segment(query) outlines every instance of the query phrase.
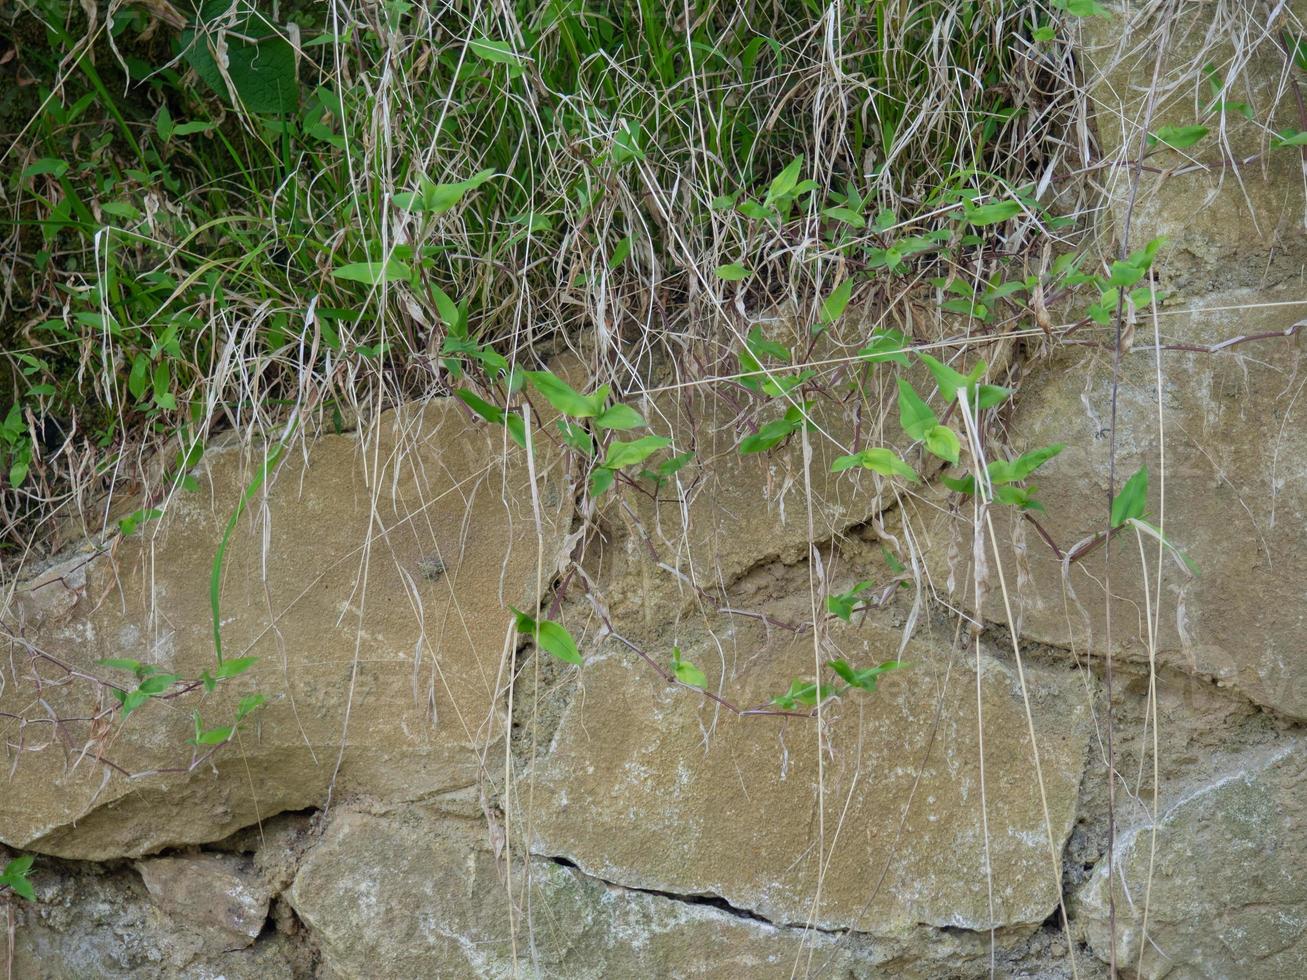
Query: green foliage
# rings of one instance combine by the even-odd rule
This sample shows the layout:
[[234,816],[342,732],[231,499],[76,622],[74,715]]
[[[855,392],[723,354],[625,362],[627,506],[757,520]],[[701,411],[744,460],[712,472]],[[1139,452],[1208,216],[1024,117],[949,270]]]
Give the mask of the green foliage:
[[29,874],[35,860],[34,856],[29,854],[20,856],[9,861],[0,875],[0,889],[7,888],[20,897],[28,901],[35,901],[36,897],[34,889],[29,879]]
[[1116,528],[1130,520],[1141,519],[1145,516],[1148,481],[1147,466],[1141,466],[1135,473],[1131,475],[1113,499],[1111,510],[1111,527]]
[[700,689],[707,689],[707,680],[705,674],[695,665],[682,659],[682,655],[679,647],[674,647],[671,663],[671,667],[676,680],[685,685]]
[[539,648],[564,662],[582,667],[584,661],[570,633],[558,623],[550,620],[538,620],[510,605],[510,610],[514,613],[516,630],[522,634],[530,635]]

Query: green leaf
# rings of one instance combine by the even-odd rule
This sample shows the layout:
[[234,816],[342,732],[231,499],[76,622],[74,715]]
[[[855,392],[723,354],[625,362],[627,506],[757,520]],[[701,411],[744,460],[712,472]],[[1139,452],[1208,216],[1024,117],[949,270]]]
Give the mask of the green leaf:
[[843,593],[827,596],[827,611],[846,622],[850,622],[855,605],[860,601],[861,593],[874,584],[870,581],[860,581],[849,590]]
[[868,469],[886,476],[900,476],[913,482],[919,481],[919,477],[914,470],[895,453],[888,448],[868,448],[855,454],[838,457],[832,464],[832,472],[840,472],[857,467]]
[[719,266],[715,270],[715,274],[721,279],[728,281],[741,281],[748,277],[752,272],[742,265],[737,263],[733,263]]
[[481,38],[471,39],[468,46],[471,52],[482,59],[490,63],[516,65],[521,63],[509,42]]
[[918,394],[913,386],[906,379],[898,378],[897,382],[899,391],[898,400],[901,426],[906,434],[914,440],[924,439],[927,433],[939,423],[935,414]]
[[142,676],[144,666],[141,662],[133,659],[117,658],[99,659],[96,664],[113,669],[118,669],[130,671],[138,676]]
[[984,362],[978,362],[968,377],[963,375],[929,354],[922,352],[917,355],[927,366],[939,387],[941,395],[946,402],[951,402],[956,399],[958,391],[969,387],[983,376],[986,367]]
[[866,224],[865,218],[857,212],[847,207],[841,206],[834,206],[823,210],[822,215],[860,229],[864,228]]
[[613,470],[603,467],[598,467],[590,474],[590,492],[592,497],[599,497],[611,488],[615,480],[615,474]]
[[1003,402],[1012,394],[1012,389],[996,385],[982,384],[977,387],[976,405],[977,409],[986,409],[995,407]]
[[120,701],[122,714],[124,718],[149,700],[151,694],[138,690],[126,693],[111,689],[111,694]]
[[705,674],[696,666],[682,659],[679,647],[673,647],[672,667],[674,675],[679,682],[700,689],[707,689],[707,680]]
[[20,174],[20,180],[35,176],[48,174],[57,178],[61,177],[69,170],[69,165],[65,160],[49,158],[40,158],[22,170]]
[[192,740],[194,744],[202,746],[210,746],[222,744],[229,740],[236,730],[232,727],[220,727],[201,732]]
[[163,693],[179,679],[176,674],[155,674],[141,681],[137,690],[151,696]]
[[371,285],[377,285],[384,282],[405,281],[410,277],[410,270],[406,264],[395,258],[391,258],[385,262],[372,262],[352,263],[336,268],[332,273],[334,278]]
[[872,334],[867,345],[858,352],[858,358],[869,363],[879,363],[889,361],[908,367],[910,361],[905,351],[908,346],[906,337],[899,330],[889,330]]
[[671,445],[672,441],[669,437],[651,435],[627,442],[615,441],[609,445],[603,464],[605,468],[614,470],[642,462],[651,455],[661,449]]
[[[250,113],[272,115],[294,112],[299,100],[299,89],[296,74],[296,53],[280,29],[273,29],[266,15],[255,15],[252,5],[206,4],[204,17],[214,21],[230,7],[238,12],[224,30],[209,28],[189,28],[180,33],[179,44],[182,54],[200,77],[215,93],[229,100],[233,97]],[[222,39],[226,70],[220,69],[214,55],[219,51],[214,41]]]
[[242,698],[238,704],[236,715],[236,720],[237,724],[253,711],[264,704],[267,698],[261,694],[251,694]]
[[759,326],[755,326],[750,332],[746,341],[746,345],[749,351],[757,357],[770,356],[779,360],[788,361],[791,355],[790,349],[784,345],[764,337]]
[[580,666],[584,661],[568,631],[558,623],[547,620],[539,621],[515,608],[510,606],[516,618],[516,628],[519,633],[532,635],[538,646],[559,659]]
[[964,204],[963,219],[974,226],[985,226],[1002,222],[1010,219],[1021,211],[1021,202],[1010,200],[1003,200],[980,206],[973,206],[968,203]]
[[576,418],[588,418],[599,414],[600,407],[596,405],[593,397],[584,396],[549,371],[526,371],[526,375],[533,385],[550,403],[555,409],[566,415]]
[[522,448],[526,448],[526,422],[523,416],[515,412],[506,413],[504,424],[511,438]]
[[1011,461],[993,460],[987,467],[987,473],[992,484],[1004,484],[1018,482],[1025,480],[1042,465],[1062,452],[1066,444],[1059,443],[1030,451]]
[[7,878],[12,877],[25,877],[33,865],[35,860],[35,855],[22,855],[9,861],[4,868],[3,876]]
[[738,451],[742,454],[751,454],[766,451],[777,445],[798,429],[799,424],[789,418],[787,412],[787,417],[775,420],[764,425],[755,433],[745,437],[739,444]]
[[1034,486],[1024,488],[1012,485],[994,486],[994,497],[999,503],[1016,506],[1023,510],[1044,510],[1043,505],[1032,497],[1036,489]]
[[960,454],[960,442],[957,436],[949,427],[942,425],[935,425],[926,432],[924,440],[927,450],[934,455],[951,463],[957,464]]
[[36,895],[33,887],[24,875],[0,875],[0,886],[7,886],[16,894],[28,901],[36,901]]
[[1141,466],[1126,482],[1113,500],[1111,510],[1111,526],[1116,529],[1128,520],[1143,518],[1145,513],[1148,481],[1147,466]]
[[803,155],[799,155],[776,176],[771,183],[764,199],[764,206],[773,205],[796,189],[803,162]]
[[1100,16],[1111,17],[1110,11],[1095,0],[1051,0],[1052,6],[1076,17]]
[[822,304],[819,318],[821,323],[827,325],[834,323],[843,313],[850,300],[853,288],[853,279],[846,279],[835,288]]
[[1277,148],[1307,146],[1307,131],[1297,131],[1290,129],[1284,129],[1279,132],[1276,138],[1272,140],[1272,147]]
[[464,389],[459,389],[454,392],[455,396],[465,403],[473,412],[488,422],[495,424],[504,424],[505,418],[505,411],[497,406],[487,402],[472,392]]
[[785,694],[772,699],[772,703],[786,710],[794,710],[795,705],[803,705],[809,707],[815,706],[819,698],[824,701],[837,693],[834,688],[828,685],[821,685],[796,678],[792,682],[789,688]]
[[150,364],[149,358],[144,352],[135,354],[128,380],[128,389],[134,399],[139,401],[144,395],[149,384]]
[[975,490],[975,480],[973,476],[969,475],[960,478],[950,477],[945,475],[940,477],[941,482],[949,489],[959,493],[968,494],[974,494]]
[[587,455],[593,455],[594,449],[594,441],[592,436],[582,425],[563,419],[557,419],[556,424],[562,436],[565,444],[574,449]]
[[595,425],[601,429],[622,430],[628,430],[640,427],[646,424],[644,419],[632,408],[623,404],[615,404],[599,414],[595,419]]
[[1149,143],[1153,145],[1160,143],[1169,146],[1174,149],[1184,149],[1192,146],[1211,132],[1208,127],[1197,124],[1183,126],[1174,126],[1162,127],[1149,136]]
[[249,669],[258,661],[259,657],[245,657],[224,661],[217,669],[213,676],[219,680],[237,676]]
[[827,665],[842,679],[852,687],[871,692],[875,690],[878,677],[882,674],[906,666],[902,661],[888,661],[878,666],[859,670],[854,668],[846,661],[842,659],[828,661]]

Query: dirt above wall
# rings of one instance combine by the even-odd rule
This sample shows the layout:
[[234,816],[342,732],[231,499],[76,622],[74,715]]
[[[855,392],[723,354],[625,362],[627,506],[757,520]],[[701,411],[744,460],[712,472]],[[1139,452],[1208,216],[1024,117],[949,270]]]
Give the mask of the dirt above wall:
[[[576,515],[577,477],[560,454],[531,459],[445,401],[398,410],[377,431],[328,437],[278,473],[263,505],[244,516],[225,560],[221,616],[228,655],[260,659],[200,707],[210,725],[256,690],[269,700],[222,752],[189,747],[192,703],[151,702],[111,729],[92,721],[111,699],[105,688],[67,683],[79,673],[107,677],[98,660],[134,658],[189,678],[213,663],[209,569],[251,465],[237,449],[207,453],[196,493],[130,540],[88,542],[19,590],[3,623],[10,640],[0,704],[9,776],[0,795],[0,842],[38,855],[35,902],[10,902],[13,977],[866,977],[1105,977],[1112,946],[1126,976],[1277,978],[1307,975],[1307,657],[1303,645],[1307,496],[1296,322],[1307,313],[1303,183],[1293,153],[1238,173],[1211,168],[1142,177],[1133,209],[1130,169],[1112,169],[1104,182],[1107,237],[1170,238],[1159,284],[1177,294],[1154,323],[1141,321],[1117,377],[1116,466],[1105,434],[1114,376],[1111,354],[1087,345],[1031,353],[1003,440],[1015,453],[1060,440],[1069,447],[1040,472],[1041,528],[1064,550],[1100,529],[1110,479],[1146,463],[1156,475],[1149,509],[1201,571],[1196,578],[1146,540],[1147,581],[1134,539],[1066,568],[1026,521],[995,520],[1017,630],[994,580],[978,611],[970,587],[973,512],[946,493],[899,496],[871,472],[831,478],[832,448],[817,441],[741,458],[730,416],[694,406],[697,460],[665,494]],[[1156,23],[1132,7],[1133,38],[1091,20],[1083,46],[1096,97],[1110,119],[1184,121],[1193,108],[1182,78],[1211,24],[1178,18],[1158,71],[1166,97],[1145,106],[1158,46],[1141,43]],[[709,690],[738,705],[759,705],[834,656],[860,666],[905,660],[868,694],[831,702],[816,719],[735,715],[690,688],[665,684],[637,650],[667,663],[673,646],[705,672]],[[538,653],[506,611],[549,601],[571,583],[553,610],[587,657],[580,671]],[[813,630],[813,588],[835,594],[863,580],[886,586],[877,609]],[[1270,105],[1283,69],[1268,44],[1247,67],[1248,98]],[[1113,651],[1114,843],[1110,878],[1104,649]],[[898,589],[881,545],[909,558],[921,587]],[[1259,136],[1235,125],[1235,155],[1253,153]],[[686,417],[671,409],[660,430],[677,437]],[[1209,354],[1202,345],[1281,333]],[[1105,153],[1121,145],[1098,120]],[[582,574],[566,571],[586,540]]]

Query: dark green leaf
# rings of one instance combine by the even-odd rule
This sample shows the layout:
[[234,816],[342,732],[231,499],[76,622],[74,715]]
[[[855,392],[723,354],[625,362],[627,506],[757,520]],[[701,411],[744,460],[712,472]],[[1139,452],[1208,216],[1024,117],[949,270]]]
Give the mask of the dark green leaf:
[[1141,466],[1126,482],[1113,501],[1111,511],[1111,526],[1115,528],[1120,526],[1127,520],[1143,518],[1145,513],[1148,481],[1147,466]]

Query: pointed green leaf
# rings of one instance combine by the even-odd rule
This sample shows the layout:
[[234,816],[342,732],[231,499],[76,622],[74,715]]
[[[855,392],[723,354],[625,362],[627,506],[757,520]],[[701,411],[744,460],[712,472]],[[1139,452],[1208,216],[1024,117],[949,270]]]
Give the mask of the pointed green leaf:
[[913,386],[906,379],[897,378],[899,392],[898,401],[901,425],[905,433],[914,440],[924,439],[926,435],[938,422],[936,415],[920,397]]
[[951,463],[957,464],[960,454],[960,442],[957,436],[949,427],[942,425],[935,425],[926,432],[924,439],[927,450],[934,455]]
[[1148,481],[1147,466],[1141,466],[1126,482],[1113,501],[1111,511],[1111,527],[1116,528],[1122,525],[1125,521],[1133,519],[1142,519],[1145,513]]

